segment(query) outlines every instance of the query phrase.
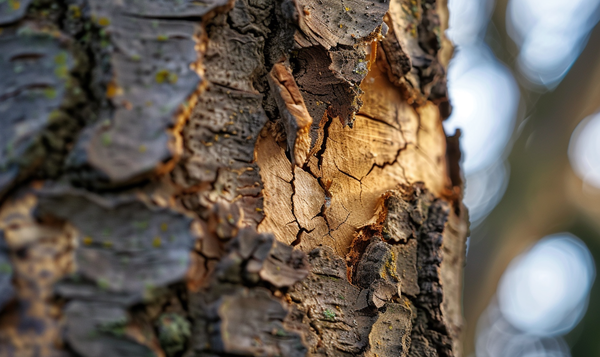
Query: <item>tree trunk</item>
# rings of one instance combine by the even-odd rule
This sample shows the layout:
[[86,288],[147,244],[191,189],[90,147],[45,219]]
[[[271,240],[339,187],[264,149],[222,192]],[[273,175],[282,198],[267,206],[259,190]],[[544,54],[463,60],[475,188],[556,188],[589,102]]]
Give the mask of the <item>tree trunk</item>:
[[314,0],[212,0],[205,1],[95,0],[44,1],[0,0],[0,328],[0,355],[5,356],[437,356],[460,356],[461,282],[467,227],[459,168],[458,135],[446,139],[441,122],[449,113],[444,71],[453,48],[442,35],[448,21],[445,0],[344,1]]

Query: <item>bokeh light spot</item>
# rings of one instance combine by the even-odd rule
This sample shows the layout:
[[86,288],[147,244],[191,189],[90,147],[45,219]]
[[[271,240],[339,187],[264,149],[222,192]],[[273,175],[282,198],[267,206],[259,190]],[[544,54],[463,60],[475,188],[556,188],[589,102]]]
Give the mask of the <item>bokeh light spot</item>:
[[489,0],[480,0],[476,1],[470,0],[450,0],[448,4],[450,16],[449,23],[449,28],[446,35],[459,47],[476,43],[482,40],[483,29],[487,28],[487,23],[492,10],[494,2]]
[[481,316],[478,323],[478,330],[476,342],[476,357],[570,357],[569,347],[561,336],[539,336],[523,333],[514,327],[507,321],[498,307],[497,300],[493,300]]
[[481,48],[463,47],[452,60],[449,70],[449,91],[454,110],[449,119],[444,122],[445,131],[451,133],[458,128],[465,128],[461,137],[461,148],[464,154],[463,169],[467,175],[491,165],[499,159],[513,131],[517,106],[519,98],[519,91],[510,71],[503,66],[488,53],[489,49]]
[[465,190],[464,202],[468,209],[472,228],[478,225],[492,210],[500,200],[506,190],[508,182],[508,164],[499,159],[496,163],[483,170],[480,170],[466,177],[467,184]]
[[543,238],[527,252],[514,259],[505,272],[500,282],[498,290],[498,305],[505,319],[514,327],[529,334],[543,336],[553,336],[563,334],[571,330],[579,321],[587,309],[588,294],[595,277],[595,265],[591,254],[583,242],[569,233],[560,233]]
[[552,88],[562,79],[576,60],[587,41],[587,35],[598,20],[598,16],[596,12],[600,0],[572,0],[568,1],[556,0],[511,0],[507,9],[507,30],[509,35],[521,48],[518,58],[518,66],[520,71],[528,81],[537,86]]
[[571,166],[576,174],[583,180],[585,184],[590,185],[596,188],[600,188],[600,112],[588,117],[580,122],[572,134],[569,144],[569,158]]

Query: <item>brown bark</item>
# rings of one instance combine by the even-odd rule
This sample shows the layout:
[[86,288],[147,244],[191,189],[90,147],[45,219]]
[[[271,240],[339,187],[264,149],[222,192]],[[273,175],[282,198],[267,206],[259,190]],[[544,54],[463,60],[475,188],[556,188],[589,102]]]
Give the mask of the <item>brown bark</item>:
[[265,0],[212,1],[76,0],[62,2],[11,0],[0,3],[0,75],[8,80],[0,85],[0,205],[0,355],[15,356],[306,356],[460,356],[461,278],[467,227],[458,162],[457,137],[447,139],[440,122],[449,114],[444,72],[452,48],[443,37],[447,14],[444,0],[359,1]]

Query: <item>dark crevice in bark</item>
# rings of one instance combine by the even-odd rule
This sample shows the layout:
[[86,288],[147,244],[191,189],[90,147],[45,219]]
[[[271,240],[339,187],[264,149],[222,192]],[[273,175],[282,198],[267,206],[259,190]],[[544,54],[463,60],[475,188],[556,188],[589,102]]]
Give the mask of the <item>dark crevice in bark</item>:
[[318,168],[322,167],[323,161],[323,154],[324,154],[327,147],[327,142],[329,139],[329,131],[333,120],[334,119],[328,116],[327,115],[327,120],[324,125],[323,130],[323,137],[320,149],[316,152],[314,156],[317,157],[318,161]]

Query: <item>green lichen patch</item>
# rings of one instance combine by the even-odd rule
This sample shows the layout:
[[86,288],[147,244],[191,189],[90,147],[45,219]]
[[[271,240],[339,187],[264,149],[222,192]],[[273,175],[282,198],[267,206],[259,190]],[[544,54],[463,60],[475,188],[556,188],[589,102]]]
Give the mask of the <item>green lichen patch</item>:
[[157,326],[159,342],[168,356],[172,356],[186,348],[187,342],[191,335],[191,324],[186,318],[176,313],[166,313],[159,316],[156,324]]

